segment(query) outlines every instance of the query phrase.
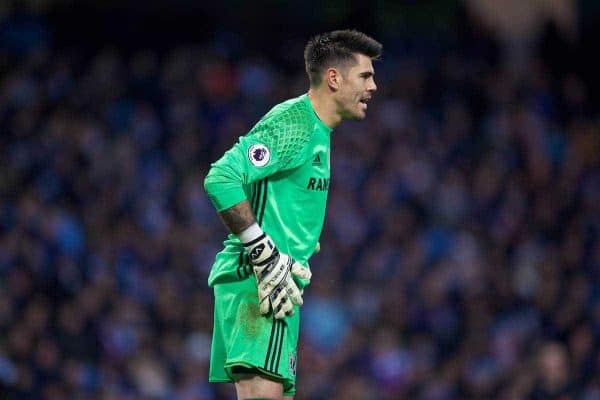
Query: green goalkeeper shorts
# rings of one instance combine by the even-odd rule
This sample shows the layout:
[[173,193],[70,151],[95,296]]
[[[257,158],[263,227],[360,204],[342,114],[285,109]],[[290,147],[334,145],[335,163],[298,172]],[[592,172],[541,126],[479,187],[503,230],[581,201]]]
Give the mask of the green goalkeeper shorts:
[[274,380],[282,382],[285,395],[293,395],[295,391],[297,350],[299,330],[299,309],[296,305],[294,315],[281,320],[274,319],[272,315],[261,315],[259,311],[256,282],[254,276],[252,275],[240,281],[215,284],[214,289],[215,300],[213,338],[211,352],[209,382],[234,382],[237,375],[250,370]]

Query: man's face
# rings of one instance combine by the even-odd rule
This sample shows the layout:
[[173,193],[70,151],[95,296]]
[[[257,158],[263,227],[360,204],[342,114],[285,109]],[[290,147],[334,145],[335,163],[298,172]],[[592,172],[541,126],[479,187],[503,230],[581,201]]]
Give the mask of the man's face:
[[361,54],[355,54],[357,63],[341,69],[341,78],[338,92],[336,96],[337,110],[343,119],[360,120],[366,118],[367,103],[371,98],[377,87],[374,80],[374,70],[371,58]]

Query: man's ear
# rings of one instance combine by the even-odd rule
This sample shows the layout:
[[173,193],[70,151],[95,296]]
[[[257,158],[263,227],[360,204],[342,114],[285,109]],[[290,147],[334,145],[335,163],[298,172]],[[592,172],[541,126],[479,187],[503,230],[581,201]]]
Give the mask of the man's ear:
[[326,70],[325,75],[325,79],[328,86],[331,90],[335,91],[339,90],[339,86],[342,79],[341,73],[338,69],[331,67]]

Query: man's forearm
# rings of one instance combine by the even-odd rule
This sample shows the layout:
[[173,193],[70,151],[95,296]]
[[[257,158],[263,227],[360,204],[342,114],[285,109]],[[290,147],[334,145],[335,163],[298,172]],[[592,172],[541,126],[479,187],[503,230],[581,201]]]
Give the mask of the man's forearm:
[[230,208],[219,213],[219,215],[224,224],[232,233],[237,235],[256,222],[256,219],[248,201],[244,200]]

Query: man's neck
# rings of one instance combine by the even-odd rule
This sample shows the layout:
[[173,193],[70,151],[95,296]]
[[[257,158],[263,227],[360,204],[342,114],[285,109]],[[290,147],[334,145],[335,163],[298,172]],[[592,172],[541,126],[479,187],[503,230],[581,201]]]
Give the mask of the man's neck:
[[315,112],[321,121],[330,128],[333,129],[339,125],[342,121],[341,116],[337,113],[335,101],[328,94],[322,91],[329,88],[310,88],[308,92],[308,97]]

